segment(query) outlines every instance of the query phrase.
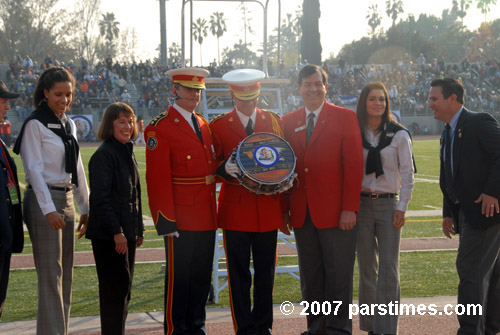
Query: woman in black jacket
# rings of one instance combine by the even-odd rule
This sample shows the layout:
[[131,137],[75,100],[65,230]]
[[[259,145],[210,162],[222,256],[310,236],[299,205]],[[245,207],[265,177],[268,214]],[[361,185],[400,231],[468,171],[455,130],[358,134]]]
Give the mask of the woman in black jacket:
[[90,200],[90,212],[88,226],[86,232],[86,237],[92,240],[92,245],[99,282],[99,291],[102,334],[125,334],[125,325],[132,284],[136,248],[142,245],[144,228],[142,218],[140,186],[140,179],[131,141],[137,136],[136,117],[131,107],[124,103],[112,103],[106,110],[98,132],[98,138],[105,141],[96,151],[89,162]]

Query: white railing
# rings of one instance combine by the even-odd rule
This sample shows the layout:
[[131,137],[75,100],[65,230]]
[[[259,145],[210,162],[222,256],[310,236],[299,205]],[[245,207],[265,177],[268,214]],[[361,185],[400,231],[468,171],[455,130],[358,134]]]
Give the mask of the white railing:
[[[222,259],[225,259],[225,252],[223,244],[219,243],[223,240],[223,233],[218,233],[216,237],[213,265],[213,283],[212,281],[213,291],[210,295],[209,300],[215,303],[219,303],[219,293],[228,286],[227,273],[227,267],[221,268],[221,265],[225,265]],[[298,265],[290,265],[288,266],[277,266],[275,272],[276,274],[281,273],[287,273],[299,280],[299,269]],[[292,231],[291,235],[286,235],[282,233],[278,233],[278,242],[282,242],[296,250],[296,247],[294,241],[295,237]],[[254,274],[253,268],[249,270]]]

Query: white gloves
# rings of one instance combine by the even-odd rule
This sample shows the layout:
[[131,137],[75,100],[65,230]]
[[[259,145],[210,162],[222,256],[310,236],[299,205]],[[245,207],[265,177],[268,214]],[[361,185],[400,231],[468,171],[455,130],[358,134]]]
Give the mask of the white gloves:
[[177,237],[177,238],[179,237],[179,233],[176,231],[172,232],[167,234],[162,235],[164,236],[169,237]]
[[239,174],[240,175],[241,175],[241,171],[236,163],[232,162],[231,159],[228,159],[225,164],[225,169],[226,173],[233,177],[233,178],[237,178]]

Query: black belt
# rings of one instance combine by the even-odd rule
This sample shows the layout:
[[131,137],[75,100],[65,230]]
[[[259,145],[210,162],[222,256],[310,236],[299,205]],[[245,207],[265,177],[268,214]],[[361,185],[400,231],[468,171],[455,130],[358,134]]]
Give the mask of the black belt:
[[361,192],[361,196],[363,197],[367,197],[371,199],[388,198],[393,198],[397,196],[397,194],[391,193],[371,193]]
[[[68,192],[72,190],[72,186],[62,187],[57,186],[47,185],[48,188],[52,190],[59,191],[61,191]],[[27,187],[27,189],[32,189],[32,187],[30,183]]]

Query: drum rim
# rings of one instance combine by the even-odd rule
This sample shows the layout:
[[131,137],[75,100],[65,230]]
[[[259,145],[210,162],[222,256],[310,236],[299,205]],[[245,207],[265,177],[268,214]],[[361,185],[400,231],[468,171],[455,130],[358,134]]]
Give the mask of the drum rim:
[[[292,147],[288,141],[282,137],[276,134],[268,132],[255,132],[242,140],[238,145],[236,152],[236,162],[243,174],[243,178],[245,177],[250,179],[252,181],[260,184],[269,185],[275,185],[278,183],[283,183],[289,181],[295,172],[296,164],[297,159]],[[293,161],[293,166],[291,170],[282,180],[266,181],[259,178],[253,176],[243,171],[241,162],[240,157],[240,149],[241,147],[247,139],[258,134],[262,135],[263,134],[270,135],[278,138],[284,141],[284,143],[288,146],[292,153],[295,159]],[[242,183],[243,187],[245,185]]]

